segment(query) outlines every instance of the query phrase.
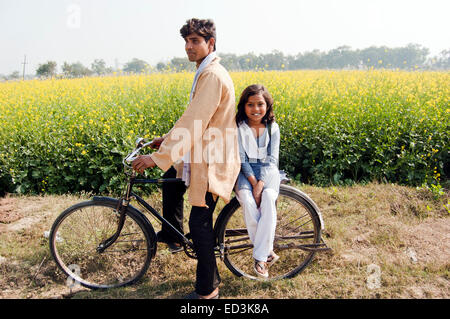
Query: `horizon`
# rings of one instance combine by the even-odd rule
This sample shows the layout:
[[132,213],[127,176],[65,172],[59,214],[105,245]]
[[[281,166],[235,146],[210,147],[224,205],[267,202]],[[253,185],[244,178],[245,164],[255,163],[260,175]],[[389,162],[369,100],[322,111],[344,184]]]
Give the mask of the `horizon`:
[[[134,58],[147,62],[150,67],[156,68],[157,64],[161,62],[167,64],[174,58],[188,58],[185,56],[173,56],[175,57],[168,58],[164,61],[158,61],[154,64],[151,64],[144,60],[138,57],[133,57],[128,61],[124,61],[124,63],[120,63],[121,67],[119,69],[115,69],[115,66],[106,64],[106,67],[112,67],[114,72],[119,71],[123,71],[123,68],[126,63],[131,62]],[[80,61],[64,61],[57,64],[57,74],[62,74],[62,65],[66,62],[70,64],[81,63]],[[36,70],[39,65],[44,64],[51,61],[47,60],[39,63],[33,73],[25,72],[25,77],[36,77]],[[289,55],[282,52],[285,57],[290,56],[294,56],[298,54],[303,54],[315,51],[319,49],[313,49],[307,51],[295,53]],[[250,54],[254,54],[257,56],[259,56],[270,53],[277,50],[270,51],[272,52],[262,53],[256,54],[253,52],[249,52],[241,54],[236,54],[236,56],[240,56]],[[82,63],[82,65],[88,68],[91,68],[91,64],[94,62],[95,58],[91,61],[86,63],[87,64]],[[375,46],[369,46],[366,48],[349,48],[352,50],[362,50],[366,49],[370,47],[377,47]],[[224,52],[218,54],[219,58],[223,55],[235,54],[236,53],[230,53]],[[426,58],[431,58],[436,55],[430,52]],[[329,50],[320,51],[321,53],[325,53],[338,48],[332,48]],[[22,70],[16,70],[21,76],[22,74]],[[193,65],[195,65],[195,62],[187,61]],[[0,76],[3,75],[5,76],[9,74],[4,74],[0,73]],[[98,60],[104,60],[100,56]],[[411,43],[415,45],[421,45],[416,43]],[[396,48],[386,47],[389,49],[394,49]],[[341,46],[346,46],[345,44]]]

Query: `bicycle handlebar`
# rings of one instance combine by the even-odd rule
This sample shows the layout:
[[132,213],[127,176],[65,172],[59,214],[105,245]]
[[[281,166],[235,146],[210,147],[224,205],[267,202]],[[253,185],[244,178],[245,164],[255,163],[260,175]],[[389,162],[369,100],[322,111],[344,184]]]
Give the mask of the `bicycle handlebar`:
[[129,164],[135,160],[139,154],[142,148],[144,148],[148,146],[153,143],[153,140],[149,142],[145,143],[144,144],[145,139],[143,138],[137,138],[136,143],[136,148],[124,158],[122,162],[124,166],[125,166],[129,168],[133,168],[127,164]]

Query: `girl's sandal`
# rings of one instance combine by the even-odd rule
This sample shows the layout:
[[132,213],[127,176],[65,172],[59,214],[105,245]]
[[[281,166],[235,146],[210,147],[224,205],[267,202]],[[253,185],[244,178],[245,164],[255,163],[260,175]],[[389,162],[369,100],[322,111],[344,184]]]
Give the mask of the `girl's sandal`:
[[269,274],[268,275],[268,270],[267,263],[262,261],[259,261],[255,260],[254,269],[256,273],[259,277],[268,278]]
[[270,255],[268,256],[267,261],[267,266],[268,268],[272,266],[280,257],[281,256],[279,256],[272,251]]

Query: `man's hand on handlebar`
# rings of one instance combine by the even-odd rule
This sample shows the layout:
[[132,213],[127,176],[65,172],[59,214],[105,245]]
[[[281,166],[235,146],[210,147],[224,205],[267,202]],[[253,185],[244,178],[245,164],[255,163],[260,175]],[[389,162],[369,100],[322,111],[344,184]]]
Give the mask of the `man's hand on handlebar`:
[[154,149],[159,149],[160,146],[164,139],[163,137],[156,137],[158,138],[154,138],[149,146]]
[[132,162],[132,166],[134,170],[141,174],[143,174],[144,170],[148,168],[152,168],[156,166],[155,162],[152,159],[150,155],[140,155]]

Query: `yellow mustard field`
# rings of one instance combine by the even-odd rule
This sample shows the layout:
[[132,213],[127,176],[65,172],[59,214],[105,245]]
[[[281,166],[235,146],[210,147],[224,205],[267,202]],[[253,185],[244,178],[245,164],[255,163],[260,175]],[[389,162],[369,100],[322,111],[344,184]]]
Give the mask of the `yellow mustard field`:
[[[449,177],[450,72],[410,72],[379,70],[360,71],[322,71],[259,72],[231,72],[237,99],[246,86],[256,83],[265,84],[275,101],[274,107],[276,119],[281,129],[280,167],[297,180],[318,185],[347,184],[377,180],[413,185],[439,185]],[[149,138],[166,133],[182,113],[188,102],[194,73],[174,73],[92,78],[24,81],[0,83],[0,187],[9,192],[30,193],[57,193],[87,191],[100,192],[118,192],[123,184],[121,160],[131,148],[136,137],[141,136]],[[147,171],[148,176],[160,175],[160,170]]]

